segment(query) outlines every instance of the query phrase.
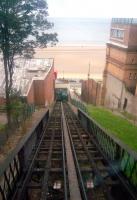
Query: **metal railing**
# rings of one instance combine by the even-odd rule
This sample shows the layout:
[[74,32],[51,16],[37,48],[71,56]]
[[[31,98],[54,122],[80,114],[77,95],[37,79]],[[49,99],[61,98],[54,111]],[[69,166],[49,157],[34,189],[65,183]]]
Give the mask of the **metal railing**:
[[96,142],[100,148],[101,152],[105,153],[104,154],[110,162],[111,165],[116,174],[118,175],[122,182],[126,183],[127,190],[133,191],[133,196],[134,198],[132,199],[137,199],[137,195],[134,195],[135,194],[137,194],[137,152],[132,151],[129,147],[124,144],[112,134],[109,133],[105,130],[94,120],[81,110],[78,110],[78,116],[80,120],[83,125],[87,130],[90,133],[94,136]]
[[79,109],[80,109],[84,112],[88,114],[88,110],[86,106],[86,104],[81,101],[79,101],[75,99],[70,98],[72,99],[70,100],[71,104],[78,108]]
[[10,152],[0,164],[0,199],[6,200],[8,199],[12,200],[11,196],[15,193],[19,186],[20,185],[16,183],[20,180],[21,176],[25,171],[28,167],[26,167],[30,164],[30,160],[33,158],[30,159],[32,152],[35,153],[43,134],[49,118],[49,110],[47,110],[35,124],[31,129],[27,131],[27,135],[26,133],[21,140],[14,149],[10,151]]

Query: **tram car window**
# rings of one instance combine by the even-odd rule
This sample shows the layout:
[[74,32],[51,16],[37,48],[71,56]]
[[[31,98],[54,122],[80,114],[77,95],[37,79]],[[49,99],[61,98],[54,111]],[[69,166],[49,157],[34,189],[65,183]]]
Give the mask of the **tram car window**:
[[55,90],[55,95],[56,101],[68,101],[68,89],[66,88],[59,88]]

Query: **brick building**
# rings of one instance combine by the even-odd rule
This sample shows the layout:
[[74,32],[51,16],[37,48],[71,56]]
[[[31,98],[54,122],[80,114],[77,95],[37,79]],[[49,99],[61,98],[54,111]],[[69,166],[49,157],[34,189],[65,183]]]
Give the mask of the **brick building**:
[[106,55],[106,66],[104,71],[103,86],[103,93],[104,105],[110,107],[123,109],[131,113],[137,114],[137,19],[129,18],[113,18],[111,24],[110,36],[110,40],[107,44]]
[[102,91],[102,81],[92,80],[94,79],[88,79],[90,80],[86,80],[82,81],[81,97],[82,100],[88,103],[90,103],[94,105],[101,105],[102,101],[101,97]]
[[[26,98],[27,102],[32,104],[32,103],[36,105],[46,105],[46,106],[50,104],[54,101],[54,89],[55,85],[54,66],[54,60],[52,59],[38,59],[34,58],[36,59],[20,59],[16,60],[16,65],[14,70],[13,83],[13,87],[21,91],[21,95]],[[1,87],[0,88],[0,103],[3,103],[4,95],[5,80],[3,75],[3,77],[0,83]],[[3,69],[1,65],[1,70]]]

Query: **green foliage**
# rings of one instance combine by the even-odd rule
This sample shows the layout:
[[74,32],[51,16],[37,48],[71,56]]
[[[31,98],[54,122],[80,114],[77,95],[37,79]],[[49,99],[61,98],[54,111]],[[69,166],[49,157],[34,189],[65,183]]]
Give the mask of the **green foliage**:
[[25,110],[26,105],[20,101],[15,101],[11,103],[11,114],[13,122],[14,124],[15,122],[17,126],[19,126],[19,122],[20,123],[23,112],[24,108]]
[[48,14],[47,9],[48,9],[47,4],[45,0],[25,0],[27,1],[19,0],[1,0],[0,3],[0,48],[5,54],[5,50],[7,51],[10,58],[16,55],[24,55],[28,57],[30,57],[33,55],[35,46],[36,47],[46,47],[48,42],[49,43],[55,44],[57,41],[57,34],[55,33],[50,33],[45,31],[53,27],[53,23],[48,22],[47,19]]
[[112,133],[113,134],[130,147],[134,150],[137,150],[137,126],[136,126],[132,124],[127,120],[121,117],[116,115],[112,112],[104,108],[95,107],[90,105],[87,107],[89,111],[90,116],[94,119],[103,127],[107,130],[108,130],[108,133]]
[[31,105],[28,105],[21,96],[20,91],[18,91],[14,89],[14,90],[11,91],[10,98],[10,104],[7,106],[9,106],[8,110],[9,108],[11,115],[11,123],[16,126],[19,126],[21,121],[27,120],[26,119],[27,117],[32,114],[33,110],[32,112]]
[[22,116],[23,118],[23,114],[25,115],[24,111],[25,112],[26,112],[27,106],[28,105],[24,102],[22,100],[20,91],[18,91],[14,89],[14,90],[11,91],[10,97],[10,101],[11,101],[9,106],[10,106],[11,115],[13,123],[16,123],[19,127],[19,121],[20,123]]
[[10,96],[12,92],[12,78],[14,71],[14,61],[17,56],[23,56],[29,58],[33,56],[34,52],[34,48],[39,47],[45,47],[49,44],[54,45],[57,41],[57,33],[50,33],[49,30],[53,27],[53,23],[48,22],[47,18],[48,14],[47,9],[48,9],[47,2],[44,0],[0,0],[0,52],[2,53],[4,66],[5,76],[5,87],[6,103],[7,117],[9,126],[10,126],[11,116],[11,107]]
[[3,131],[5,129],[5,125],[4,124],[0,124],[0,131]]
[[5,112],[6,108],[6,106],[4,105],[0,105],[0,112],[3,112],[1,113]]

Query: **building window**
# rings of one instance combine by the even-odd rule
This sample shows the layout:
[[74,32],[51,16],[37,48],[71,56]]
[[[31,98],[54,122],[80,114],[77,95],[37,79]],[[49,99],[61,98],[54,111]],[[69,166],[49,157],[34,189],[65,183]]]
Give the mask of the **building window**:
[[132,73],[129,74],[129,78],[131,81],[132,77]]
[[124,36],[124,30],[118,29],[111,29],[111,37],[123,40]]
[[136,81],[137,77],[137,73],[134,74],[134,78]]

